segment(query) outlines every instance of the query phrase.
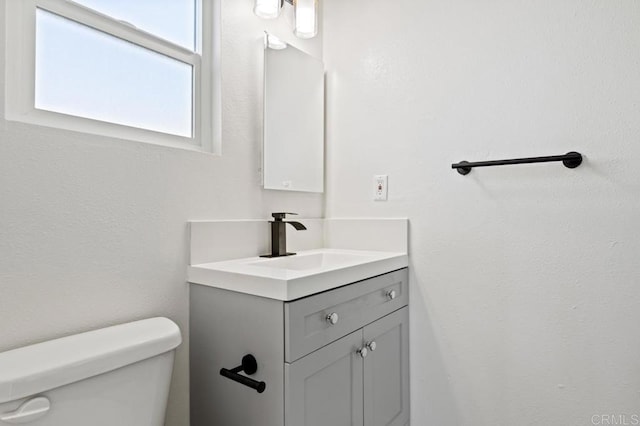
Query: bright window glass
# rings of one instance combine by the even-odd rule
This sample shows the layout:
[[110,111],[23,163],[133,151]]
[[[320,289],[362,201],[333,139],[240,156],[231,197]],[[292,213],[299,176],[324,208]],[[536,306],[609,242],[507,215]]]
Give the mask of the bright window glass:
[[[186,137],[193,137],[193,66],[168,57],[38,8],[36,16],[36,55],[35,108]],[[131,1],[114,1],[114,3],[138,3]],[[149,1],[140,1],[150,10]]]
[[195,24],[196,8],[194,0],[73,0],[76,2],[118,20],[126,21],[140,29],[184,47],[195,52]]

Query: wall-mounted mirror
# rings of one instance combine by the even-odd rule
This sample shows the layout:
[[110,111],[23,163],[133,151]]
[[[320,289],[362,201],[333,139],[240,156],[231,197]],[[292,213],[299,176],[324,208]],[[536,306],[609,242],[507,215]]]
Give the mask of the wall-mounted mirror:
[[323,192],[324,188],[324,66],[321,61],[283,42],[271,35],[265,34],[264,68],[264,135],[263,158],[263,183],[265,189],[313,192]]

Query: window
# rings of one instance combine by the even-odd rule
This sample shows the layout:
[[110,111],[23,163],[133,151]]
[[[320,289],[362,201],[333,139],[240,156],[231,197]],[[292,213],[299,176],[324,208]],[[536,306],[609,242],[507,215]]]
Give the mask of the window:
[[214,26],[214,2],[209,0],[7,0],[7,60],[6,103],[7,119],[60,128],[211,152],[219,152],[220,117],[219,76],[215,75],[214,58],[217,25]]

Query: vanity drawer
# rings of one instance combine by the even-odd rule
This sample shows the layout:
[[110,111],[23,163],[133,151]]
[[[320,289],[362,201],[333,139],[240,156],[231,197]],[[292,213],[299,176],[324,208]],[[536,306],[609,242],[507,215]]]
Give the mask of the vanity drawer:
[[404,268],[393,272],[378,276],[284,304],[285,332],[285,362],[292,362],[404,306],[408,304],[408,269]]

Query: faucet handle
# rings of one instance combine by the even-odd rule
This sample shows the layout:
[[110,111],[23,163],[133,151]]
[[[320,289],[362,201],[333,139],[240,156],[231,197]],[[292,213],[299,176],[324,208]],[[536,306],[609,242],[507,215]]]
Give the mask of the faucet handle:
[[285,220],[286,215],[297,215],[297,213],[285,212],[276,212],[278,213],[273,213],[271,214],[273,218],[277,221],[282,221],[284,218]]

